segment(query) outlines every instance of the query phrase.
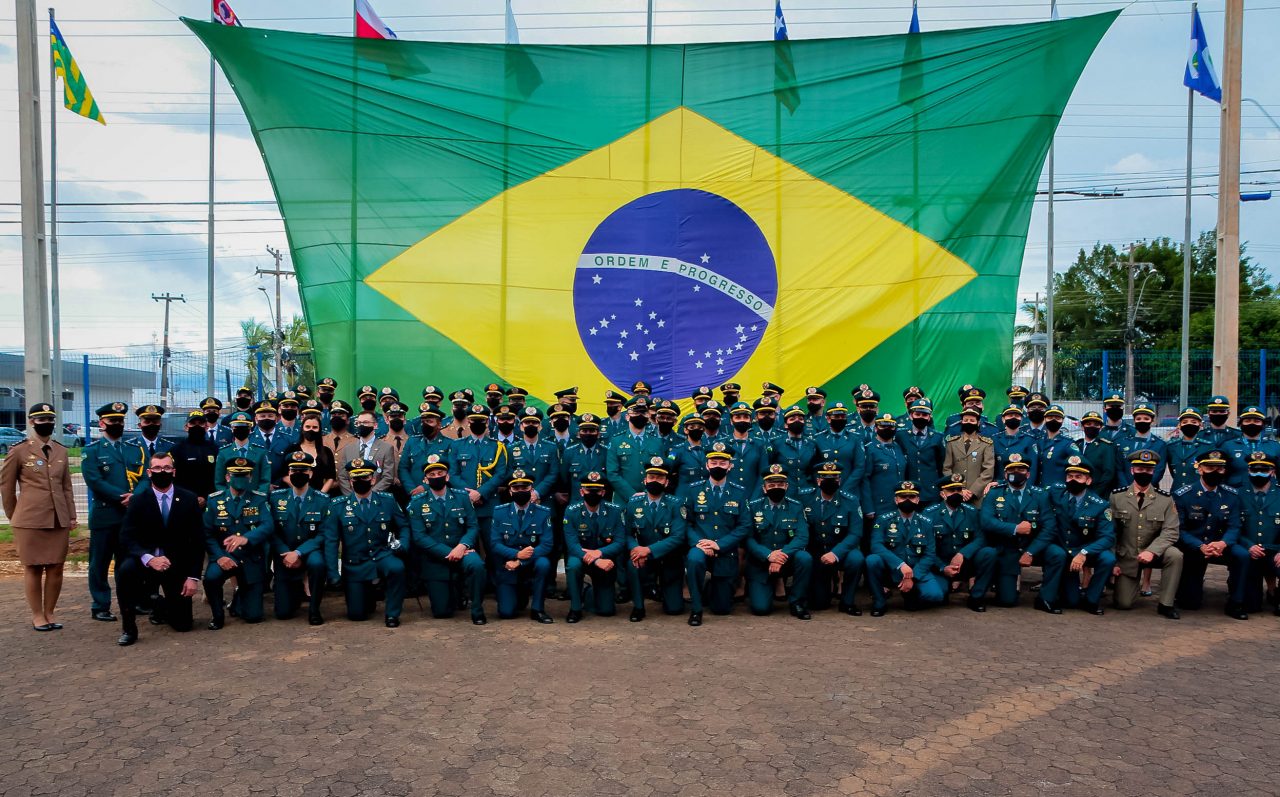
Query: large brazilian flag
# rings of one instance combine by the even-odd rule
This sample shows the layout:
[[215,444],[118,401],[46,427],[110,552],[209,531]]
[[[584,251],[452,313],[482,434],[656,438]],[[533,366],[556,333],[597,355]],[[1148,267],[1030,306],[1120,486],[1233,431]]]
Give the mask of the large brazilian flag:
[[838,398],[863,381],[887,391],[916,383],[938,399],[966,381],[998,388],[1009,381],[1016,290],[1034,192],[1055,126],[1084,65],[1117,13],[1046,23],[870,38],[647,46],[533,46],[365,40],[187,22],[222,66],[246,111],[281,207],[321,370],[348,388],[364,383],[455,388],[495,381],[521,386],[545,401],[558,389],[578,385],[587,401],[645,379],[661,397],[685,398],[700,386],[738,380],[749,397],[765,379],[795,390],[822,384]]

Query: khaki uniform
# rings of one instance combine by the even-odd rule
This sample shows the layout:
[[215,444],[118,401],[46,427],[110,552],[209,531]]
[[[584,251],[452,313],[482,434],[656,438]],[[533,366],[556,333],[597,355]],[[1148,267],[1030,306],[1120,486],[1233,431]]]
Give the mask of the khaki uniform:
[[[356,436],[352,432],[345,431],[341,433],[330,432],[325,434],[322,439],[323,445],[330,449],[335,455],[337,461],[342,450],[347,444],[356,440]],[[341,462],[337,462],[337,467],[341,472]]]
[[1179,518],[1173,499],[1169,494],[1154,487],[1147,489],[1140,507],[1136,485],[1114,491],[1109,498],[1115,527],[1117,564],[1121,572],[1116,582],[1115,594],[1116,606],[1121,609],[1131,609],[1138,594],[1140,569],[1137,555],[1145,550],[1156,556],[1151,566],[1161,568],[1159,603],[1165,606],[1173,606],[1183,566],[1183,554],[1174,546],[1179,538]]
[[442,427],[440,431],[440,435],[451,440],[458,440],[472,436],[466,423],[453,420]]
[[394,430],[389,430],[381,439],[389,445],[393,454],[393,474],[396,474],[393,480],[393,485],[399,487],[400,483],[398,475],[400,458],[408,439],[408,435],[406,431],[395,432]]
[[46,445],[29,438],[12,446],[0,469],[0,495],[5,513],[13,529],[20,560],[26,565],[49,565],[66,561],[68,530],[77,523],[67,451],[61,443],[51,440]]
[[973,493],[974,497],[971,503],[976,509],[981,507],[984,493],[990,483],[994,480],[996,459],[993,440],[978,433],[969,438],[961,434],[947,436],[943,472],[947,474],[958,474],[963,478],[966,489]]

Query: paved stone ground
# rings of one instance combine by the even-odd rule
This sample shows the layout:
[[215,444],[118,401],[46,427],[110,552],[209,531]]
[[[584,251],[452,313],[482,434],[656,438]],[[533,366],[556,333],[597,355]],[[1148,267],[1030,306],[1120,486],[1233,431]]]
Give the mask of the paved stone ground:
[[[465,617],[437,622],[410,612],[399,630],[335,619],[313,630],[302,619],[181,634],[143,624],[141,642],[128,650],[114,645],[119,627],[89,620],[84,581],[69,578],[61,614],[66,630],[40,635],[27,630],[18,581],[1,580],[0,794],[9,795],[454,795],[1053,795],[1275,795],[1280,715],[1280,619],[1264,613],[1242,623],[1222,616],[1220,579],[1207,609],[1175,623],[1156,617],[1152,603],[1135,612],[1051,617],[1024,607],[975,615],[958,605],[924,613],[855,618],[827,612],[804,624],[784,614],[755,619],[741,611],[691,630],[681,617],[655,617],[635,626],[623,616],[564,624],[565,603],[551,602],[558,623],[543,628],[524,618],[473,628]],[[325,600],[328,617],[340,616],[340,597]]]

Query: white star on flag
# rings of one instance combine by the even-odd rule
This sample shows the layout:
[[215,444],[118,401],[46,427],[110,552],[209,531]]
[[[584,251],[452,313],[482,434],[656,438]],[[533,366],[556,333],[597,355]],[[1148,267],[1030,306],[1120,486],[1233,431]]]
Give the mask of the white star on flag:
[[650,351],[654,351],[656,347],[656,344],[652,341],[650,341],[647,345],[647,350]]
[[600,328],[608,328],[609,323],[608,320],[602,318],[599,323]]
[[639,356],[638,352],[633,351],[631,352],[630,353],[630,358],[633,362],[634,361],[638,360]]
[[705,253],[701,255],[701,263],[706,264],[710,262],[710,256]]
[[660,318],[657,322],[657,327],[660,328],[664,328],[665,326],[665,320]]
[[592,276],[593,284],[601,284],[602,280],[600,275],[597,274]]
[[653,320],[657,318],[657,313],[655,312],[650,312],[648,318],[649,316],[649,320]]
[[634,303],[636,307],[640,307],[643,306],[643,299],[638,297],[637,296]]

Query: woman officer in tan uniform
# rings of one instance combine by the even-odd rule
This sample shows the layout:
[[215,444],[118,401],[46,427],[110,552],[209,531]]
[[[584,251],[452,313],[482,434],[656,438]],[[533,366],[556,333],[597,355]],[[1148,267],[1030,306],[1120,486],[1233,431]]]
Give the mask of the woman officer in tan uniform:
[[77,524],[67,449],[53,438],[57,417],[51,405],[42,403],[31,406],[27,417],[33,435],[12,447],[0,468],[0,495],[5,513],[12,528],[19,558],[24,568],[25,595],[30,608],[33,629],[42,632],[62,629],[62,624],[55,622],[55,609],[62,585],[64,564],[67,556],[70,532]]

